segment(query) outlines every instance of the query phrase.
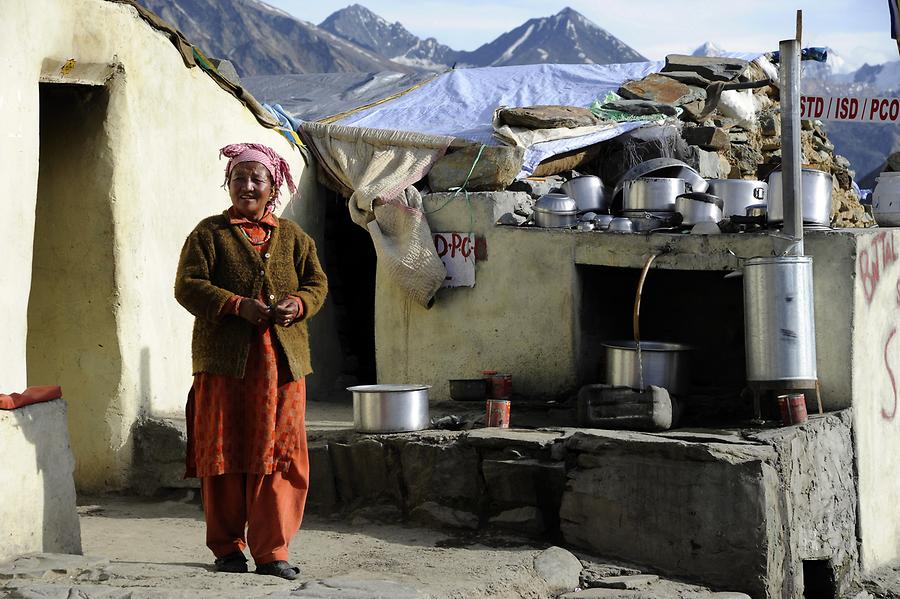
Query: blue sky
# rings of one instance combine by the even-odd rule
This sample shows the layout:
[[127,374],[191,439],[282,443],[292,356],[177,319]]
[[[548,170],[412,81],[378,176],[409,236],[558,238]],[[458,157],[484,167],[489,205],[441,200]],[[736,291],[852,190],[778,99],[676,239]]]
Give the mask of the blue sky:
[[[433,37],[457,50],[472,50],[532,18],[552,15],[568,5],[652,60],[660,59],[669,53],[687,53],[708,40],[728,51],[765,51],[777,49],[779,40],[794,37],[795,9],[802,9],[804,18],[803,46],[830,46],[844,59],[843,70],[856,69],[865,62],[872,64],[900,59],[896,43],[890,37],[887,0],[745,0],[741,1],[693,0],[602,0],[520,0],[514,1],[480,0],[360,0],[358,2],[390,22],[399,21],[418,37]],[[353,3],[346,0],[265,0],[299,18],[318,24],[333,12]]]

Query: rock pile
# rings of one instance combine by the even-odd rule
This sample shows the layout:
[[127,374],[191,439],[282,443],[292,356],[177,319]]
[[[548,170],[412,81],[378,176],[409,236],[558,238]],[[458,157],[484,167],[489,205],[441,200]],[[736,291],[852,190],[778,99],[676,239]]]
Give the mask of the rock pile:
[[[687,148],[681,150],[685,160],[708,178],[764,179],[781,164],[780,92],[774,79],[775,69],[763,59],[750,63],[739,59],[669,55],[661,73],[650,75],[639,81],[628,82],[618,91],[623,97],[669,103],[682,109],[680,117],[680,136]],[[831,173],[833,177],[832,225],[839,227],[861,227],[873,225],[872,217],[864,210],[852,185],[854,174],[847,159],[834,153],[834,146],[828,139],[820,121],[802,121],[801,142],[801,159],[803,166]]]
[[[645,160],[662,157],[676,158],[689,164],[705,178],[764,179],[781,165],[781,139],[779,92],[776,68],[764,58],[751,62],[742,59],[669,55],[662,71],[622,85],[617,94],[623,99],[603,104],[602,110],[641,116],[654,112],[668,117],[658,126],[641,128],[607,141],[546,160],[535,169],[533,177],[551,177],[575,169],[584,173],[597,173],[612,187],[627,170]],[[836,153],[820,121],[802,121],[801,159],[804,166],[830,173],[833,178],[832,225],[838,227],[866,227],[875,223],[864,209],[852,184],[855,175],[848,160]],[[561,106],[535,106],[501,110],[500,122],[535,128],[587,125],[596,121],[586,109]],[[471,190],[495,191],[509,188],[537,193],[547,186],[512,180],[515,162],[521,158],[514,148],[503,147],[491,161],[500,165],[493,176],[476,168],[467,186]],[[460,186],[469,171],[476,148],[462,148],[439,161],[429,178],[433,192]]]

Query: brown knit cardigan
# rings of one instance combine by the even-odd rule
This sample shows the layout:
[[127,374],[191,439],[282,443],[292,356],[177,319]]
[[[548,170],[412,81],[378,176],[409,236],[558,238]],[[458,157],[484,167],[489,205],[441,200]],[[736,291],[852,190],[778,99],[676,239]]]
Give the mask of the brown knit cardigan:
[[274,227],[266,254],[260,255],[239,230],[239,225],[231,225],[226,212],[202,220],[187,238],[181,252],[175,284],[175,299],[195,317],[192,341],[193,371],[213,373],[242,378],[255,326],[240,317],[219,317],[220,312],[227,300],[235,294],[247,298],[259,298],[262,292],[272,306],[290,294],[301,297],[304,307],[303,316],[288,327],[274,326],[273,331],[285,353],[294,381],[312,372],[306,320],[321,308],[327,292],[327,280],[318,260],[314,242],[295,222],[278,218],[279,227]]

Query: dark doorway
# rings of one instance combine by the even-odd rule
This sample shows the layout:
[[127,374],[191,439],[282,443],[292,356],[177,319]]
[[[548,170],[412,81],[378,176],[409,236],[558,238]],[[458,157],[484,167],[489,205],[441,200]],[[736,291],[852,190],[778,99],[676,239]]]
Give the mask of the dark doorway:
[[329,291],[336,313],[336,320],[342,355],[341,373],[335,384],[335,390],[338,395],[346,395],[345,387],[355,384],[376,384],[375,337],[375,304],[376,254],[369,233],[353,222],[349,215],[346,199],[328,190],[326,197],[326,216],[324,233],[326,258],[329,265]]
[[110,93],[105,86],[41,83],[40,88],[40,148],[31,287],[29,296],[27,340],[27,377],[29,385],[61,385],[68,407],[69,427],[76,464],[75,478],[80,487],[105,487],[120,439],[114,439],[110,421],[120,384],[122,364],[116,329],[116,296],[111,185],[114,162],[106,127]]
[[831,560],[803,560],[803,595],[805,599],[836,599],[837,595],[837,590],[834,569]]

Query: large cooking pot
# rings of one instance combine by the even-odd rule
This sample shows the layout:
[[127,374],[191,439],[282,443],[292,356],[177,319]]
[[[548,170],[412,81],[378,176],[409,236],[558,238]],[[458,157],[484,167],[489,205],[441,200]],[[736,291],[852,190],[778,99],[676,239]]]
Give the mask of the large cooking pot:
[[675,200],[677,196],[685,193],[685,180],[677,178],[647,177],[639,179],[626,181],[623,188],[623,211],[628,212],[634,211],[651,212],[670,212],[675,210]]
[[609,195],[600,178],[593,175],[583,175],[566,181],[561,187],[562,191],[567,195],[575,200],[578,212],[582,212],[593,211],[599,213],[607,212],[609,207]]
[[694,225],[698,223],[717,223],[723,220],[723,201],[716,196],[708,193],[693,192],[680,195],[676,198],[675,208],[677,212],[682,215],[682,225]]
[[[832,206],[832,174],[814,169],[803,168],[801,174],[802,200],[802,215],[804,223],[829,226],[831,222]],[[769,189],[768,208],[768,221],[778,223],[783,222],[784,218],[782,195],[782,171],[776,170],[771,173],[768,180]]]
[[723,216],[727,218],[733,216],[743,217],[747,215],[747,208],[751,206],[765,205],[767,202],[768,186],[765,182],[754,180],[732,179],[708,179],[709,187],[707,192],[723,199]]
[[747,381],[761,382],[786,381],[815,381],[817,377],[813,293],[813,269],[812,256],[767,256],[747,259],[743,266],[743,285]]
[[690,191],[703,192],[707,191],[708,183],[697,171],[682,161],[672,158],[654,158],[637,164],[620,177],[613,190],[612,199],[613,206],[617,207],[621,204],[623,189],[626,181],[649,177],[679,178],[684,180]]
[[429,415],[428,392],[430,385],[411,385],[384,384],[347,387],[353,394],[354,427],[358,432],[373,433],[389,433],[415,431],[427,428],[430,424]]
[[533,211],[535,223],[540,227],[547,227],[554,228],[574,226],[577,222],[577,205],[574,199],[565,194],[559,193],[549,193],[540,197],[535,204]]
[[[650,385],[666,388],[671,394],[678,395],[688,391],[690,382],[689,355],[692,348],[684,344],[650,341],[640,341],[640,350],[644,388]],[[615,386],[629,387],[633,389],[641,389],[641,379],[638,361],[637,344],[633,341],[612,341],[601,344],[605,348],[606,366],[605,371],[607,384]]]

